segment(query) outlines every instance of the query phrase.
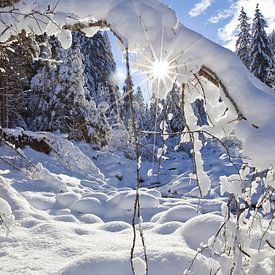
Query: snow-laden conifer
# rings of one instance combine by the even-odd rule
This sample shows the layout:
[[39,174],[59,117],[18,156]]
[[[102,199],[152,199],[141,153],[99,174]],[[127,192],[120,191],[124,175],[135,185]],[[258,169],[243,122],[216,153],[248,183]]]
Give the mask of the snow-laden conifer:
[[259,9],[259,5],[257,3],[255,14],[253,21],[252,29],[251,52],[250,57],[251,61],[250,65],[250,69],[253,74],[263,82],[267,83],[267,69],[272,67],[274,62],[273,61],[272,52],[269,40],[266,33],[265,28],[267,25],[265,20]]
[[238,19],[239,21],[238,27],[239,31],[238,37],[236,43],[236,53],[240,58],[247,68],[248,66],[249,68],[250,59],[249,55],[250,49],[251,36],[250,31],[250,25],[248,22],[248,18],[246,12],[245,13],[243,6],[242,8]]

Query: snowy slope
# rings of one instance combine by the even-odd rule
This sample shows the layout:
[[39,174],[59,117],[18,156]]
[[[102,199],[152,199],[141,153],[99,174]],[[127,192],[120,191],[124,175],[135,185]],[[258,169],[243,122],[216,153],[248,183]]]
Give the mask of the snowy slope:
[[[104,152],[94,151],[83,143],[74,144],[61,138],[56,138],[55,144],[57,152],[62,152],[63,158],[58,158],[56,154],[49,156],[27,148],[22,152],[35,164],[38,169],[31,168],[25,171],[17,171],[1,161],[0,196],[1,214],[14,215],[15,221],[7,224],[10,230],[6,238],[5,227],[1,226],[0,239],[1,274],[82,274],[111,275],[131,274],[130,256],[133,234],[131,222],[132,220],[135,191],[125,186],[134,187],[134,162],[126,159],[118,152]],[[159,275],[166,274],[180,275],[191,263],[201,243],[207,244],[210,237],[215,234],[224,220],[220,207],[225,204],[226,198],[198,199],[185,196],[180,174],[172,183],[166,173],[166,183],[164,179],[161,188],[141,188],[140,199],[143,220],[142,224],[148,256],[149,274]],[[204,256],[198,256],[191,270],[192,274],[208,273],[211,268],[218,268],[218,259],[208,260],[209,251],[205,251]],[[266,258],[257,252],[260,231],[252,231],[253,245],[249,252],[262,258],[254,270],[261,270],[257,274],[272,274],[268,271],[263,273],[261,268],[271,262],[274,257],[270,254]],[[141,243],[138,238],[135,263],[136,275],[144,274],[144,263]],[[180,189],[184,198],[162,197],[170,188],[180,196]],[[178,163],[179,159],[174,159],[169,165],[182,174],[184,169]],[[12,156],[9,148],[1,145],[1,157]],[[271,231],[265,238],[271,240],[275,237],[275,232]],[[261,253],[271,253],[264,242],[265,249]],[[125,169],[126,179],[121,171],[121,164]],[[21,164],[15,157],[12,161],[17,165]],[[121,176],[121,181],[114,176],[115,172]],[[73,153],[66,159],[66,153]],[[192,183],[188,190],[195,188]],[[269,264],[272,272],[274,266]]]

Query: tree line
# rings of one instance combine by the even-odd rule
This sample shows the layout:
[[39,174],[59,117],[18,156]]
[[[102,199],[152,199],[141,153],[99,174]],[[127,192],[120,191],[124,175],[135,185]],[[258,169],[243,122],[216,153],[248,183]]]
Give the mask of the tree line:
[[269,86],[275,90],[275,29],[268,36],[265,29],[267,25],[266,21],[261,12],[258,4],[257,4],[253,20],[252,25],[249,23],[249,19],[243,7],[238,18],[239,22],[238,27],[239,31],[236,43],[236,53],[240,58],[244,64],[256,77]]

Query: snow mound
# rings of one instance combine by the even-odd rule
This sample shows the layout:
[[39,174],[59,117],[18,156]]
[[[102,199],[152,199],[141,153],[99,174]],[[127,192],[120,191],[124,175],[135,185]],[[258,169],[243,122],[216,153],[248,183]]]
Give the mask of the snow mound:
[[94,190],[100,190],[100,186],[98,182],[89,180],[81,180],[81,185],[84,186],[88,187]]
[[193,218],[188,221],[180,228],[175,232],[179,234],[182,238],[183,237],[187,245],[191,248],[195,250],[199,247],[201,243],[207,244],[209,238],[214,235],[218,230],[224,220],[221,216],[215,215],[211,213],[207,213],[209,214],[203,214]]
[[57,221],[67,222],[76,223],[79,221],[75,218],[76,217],[70,214],[67,215],[63,215],[55,216],[53,219]]
[[115,253],[102,253],[98,255],[96,254],[89,255],[74,261],[63,268],[59,273],[61,275],[89,275],[93,274],[98,275],[104,275],[108,274],[117,275],[130,275],[132,274],[130,265],[129,256],[127,253]]
[[156,233],[162,235],[166,235],[174,233],[175,231],[183,225],[181,222],[175,221],[171,221],[173,222],[169,222],[162,224],[153,231]]
[[81,215],[79,218],[80,221],[84,223],[91,224],[99,223],[103,223],[103,220],[97,216],[93,214],[83,214],[85,215]]
[[67,207],[75,201],[79,199],[80,199],[80,195],[74,192],[65,192],[67,193],[62,193],[57,195],[56,198],[56,203],[60,206],[64,208]]
[[99,216],[102,214],[103,210],[103,206],[98,198],[82,198],[78,200],[69,205],[69,208],[73,211],[85,214],[95,214],[95,215]]
[[198,210],[194,207],[190,205],[177,205],[164,212],[159,213],[152,217],[151,221],[154,222],[161,223],[165,223],[173,221],[184,222],[198,215],[199,214]]
[[260,252],[258,251],[253,255],[252,260],[252,264],[249,271],[249,274],[260,275],[271,275],[275,273],[275,257],[274,253],[270,253],[270,249],[266,249]]
[[55,203],[55,199],[53,195],[52,196],[48,196],[42,193],[34,192],[26,191],[28,192],[23,192],[21,193],[33,207],[39,210],[48,210],[52,209],[52,208]]
[[[159,206],[159,202],[158,198],[150,194],[144,192],[140,192],[139,201],[140,199],[140,204],[142,209],[155,208]],[[134,191],[129,191],[131,192],[127,192],[119,202],[119,207],[123,209],[128,211],[132,210],[135,202],[136,196],[136,192]]]
[[48,187],[52,189],[55,191],[64,192],[68,190],[68,188],[66,184],[59,179],[56,175],[51,173],[47,168],[43,167],[43,166],[41,163],[37,163],[35,172],[33,173],[33,177],[37,179],[42,180],[44,181],[43,186],[43,188]]
[[101,201],[107,201],[109,198],[109,196],[104,193],[100,192],[90,192],[86,194],[82,197],[93,197],[99,199]]
[[147,190],[147,193],[157,198],[161,198],[162,196],[161,192],[155,189],[150,189],[152,190]]
[[123,230],[130,229],[131,227],[131,225],[125,222],[121,221],[112,221],[114,222],[110,222],[106,223],[99,228],[102,230],[112,232],[119,232]]

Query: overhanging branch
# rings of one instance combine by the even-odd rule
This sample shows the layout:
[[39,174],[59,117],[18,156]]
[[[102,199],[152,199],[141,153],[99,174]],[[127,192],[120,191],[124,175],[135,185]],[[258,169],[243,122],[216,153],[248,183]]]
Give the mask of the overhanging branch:
[[[240,110],[240,109],[237,104],[234,100],[230,95],[227,89],[223,83],[220,79],[215,72],[214,72],[209,68],[203,65],[201,69],[198,73],[198,75],[203,77],[205,78],[217,87],[222,89],[223,92],[226,98],[230,101],[236,112],[238,116],[237,118],[239,121],[244,120],[248,121],[247,120],[247,119]],[[258,129],[259,128],[257,125],[253,124],[252,125],[253,127]]]

